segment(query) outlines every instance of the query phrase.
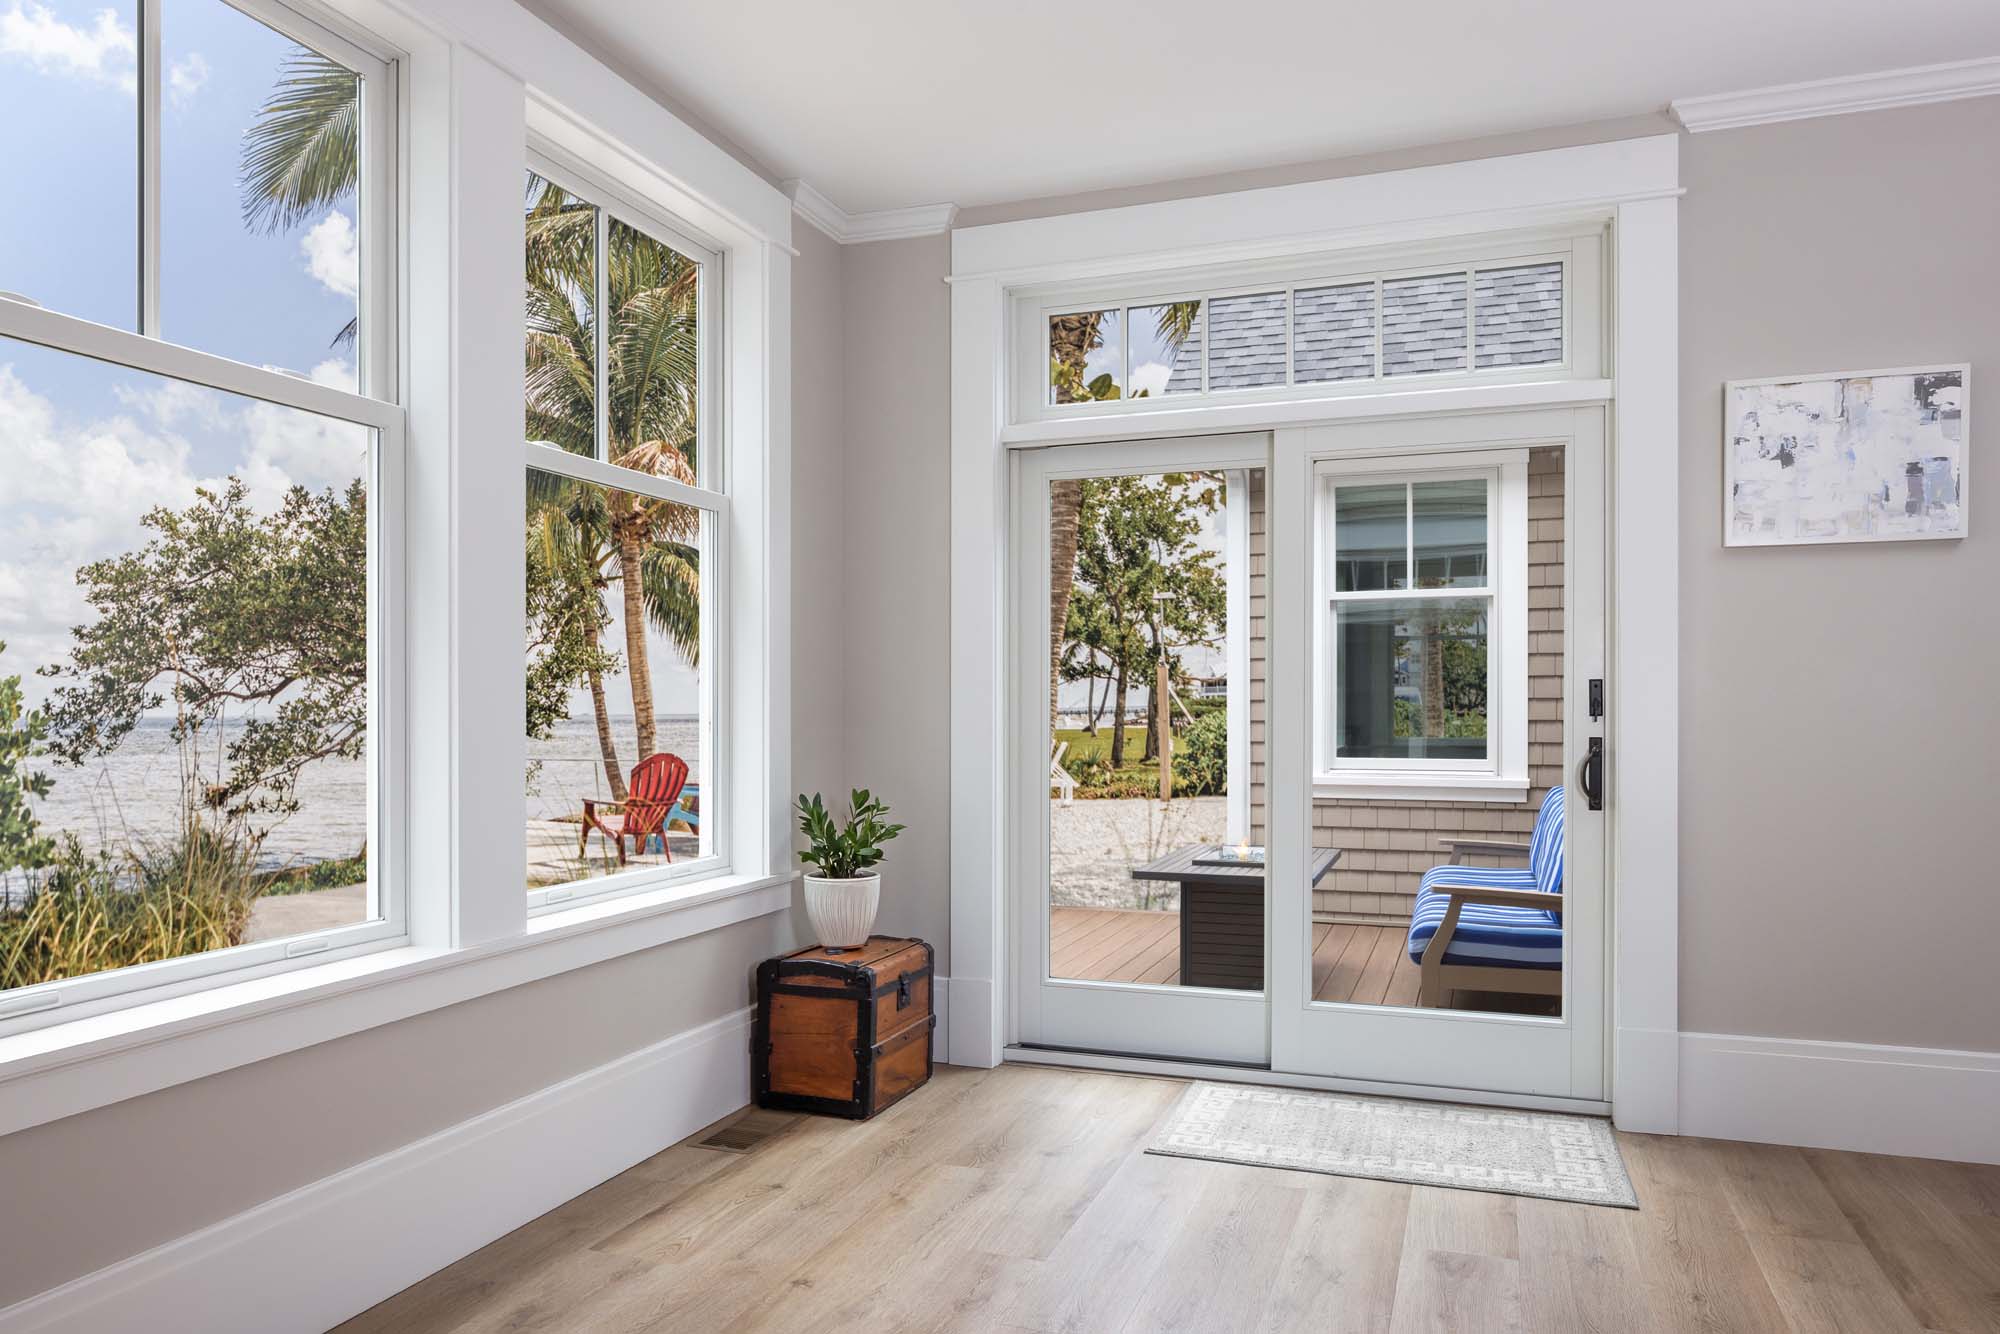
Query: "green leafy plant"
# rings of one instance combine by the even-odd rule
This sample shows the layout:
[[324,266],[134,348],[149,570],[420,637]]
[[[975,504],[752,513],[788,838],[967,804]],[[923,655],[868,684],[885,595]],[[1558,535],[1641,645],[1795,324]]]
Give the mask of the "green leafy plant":
[[1227,712],[1212,710],[1204,713],[1178,738],[1172,759],[1174,793],[1178,796],[1198,796],[1226,793],[1228,758]]
[[882,844],[896,837],[906,826],[884,822],[890,808],[866,789],[855,789],[850,796],[850,807],[844,827],[837,824],[818,793],[809,798],[801,793],[797,802],[800,829],[810,845],[799,854],[802,861],[814,866],[820,876],[832,879],[848,879],[866,873],[883,859]]

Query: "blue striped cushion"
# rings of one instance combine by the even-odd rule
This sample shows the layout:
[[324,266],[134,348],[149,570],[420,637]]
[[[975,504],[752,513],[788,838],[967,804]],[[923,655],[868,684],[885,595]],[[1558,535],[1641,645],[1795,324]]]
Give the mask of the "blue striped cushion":
[[1565,816],[1565,790],[1559,784],[1549,790],[1540,809],[1531,840],[1529,858],[1535,881],[1534,887],[1545,893],[1560,892],[1563,883]]
[[[1541,909],[1468,903],[1463,908],[1445,956],[1446,963],[1559,970],[1562,960],[1562,925],[1560,913]],[[1416,901],[1408,938],[1409,958],[1418,963],[1442,923],[1450,902],[1450,893],[1432,888],[1438,882],[1532,892],[1538,888],[1536,873],[1531,869],[1436,866],[1426,873]]]

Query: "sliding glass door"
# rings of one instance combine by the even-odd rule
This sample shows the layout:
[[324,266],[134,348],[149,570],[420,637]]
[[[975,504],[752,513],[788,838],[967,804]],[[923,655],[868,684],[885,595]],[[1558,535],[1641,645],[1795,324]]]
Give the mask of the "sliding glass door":
[[1012,712],[1016,718],[1012,930],[1020,1038],[1029,1045],[1199,1060],[1262,1063],[1268,1054],[1263,849],[1248,850],[1254,776],[1261,763],[1261,697],[1253,687],[1262,632],[1266,435],[1070,447],[1023,454],[1016,462]]
[[1604,454],[1601,410],[1564,409],[1307,427],[1276,432],[1272,462],[1269,781],[1252,821],[1269,847],[1271,934],[1271,1067],[1281,1073],[1443,1089],[1596,1101],[1604,1092],[1605,827]]

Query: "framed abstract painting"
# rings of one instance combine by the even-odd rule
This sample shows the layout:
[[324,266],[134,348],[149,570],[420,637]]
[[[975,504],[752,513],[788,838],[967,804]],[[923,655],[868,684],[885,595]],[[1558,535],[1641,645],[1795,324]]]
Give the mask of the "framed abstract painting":
[[1723,532],[1726,547],[1853,542],[1957,539],[1966,536],[1969,369],[1968,364],[1732,381],[1725,385]]

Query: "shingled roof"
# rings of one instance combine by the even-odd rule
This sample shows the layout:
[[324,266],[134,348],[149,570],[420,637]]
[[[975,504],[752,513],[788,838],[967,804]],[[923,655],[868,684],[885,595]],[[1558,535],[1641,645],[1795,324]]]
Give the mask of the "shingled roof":
[[[1201,391],[1203,341],[1210,343],[1208,381],[1211,391],[1276,385],[1284,382],[1285,295],[1274,292],[1210,299],[1176,355],[1166,393]],[[1474,274],[1474,356],[1479,368],[1559,362],[1563,352],[1562,265],[1549,263],[1479,270]],[[1386,280],[1382,285],[1382,370],[1389,376],[1465,369],[1466,279],[1462,272]],[[1293,365],[1295,383],[1323,383],[1372,378],[1375,370],[1375,284],[1368,282],[1296,290]]]

